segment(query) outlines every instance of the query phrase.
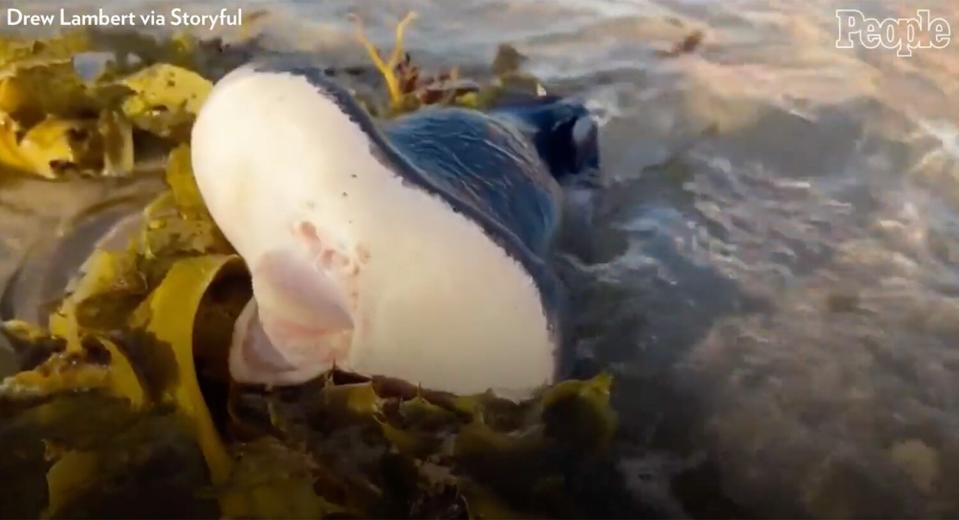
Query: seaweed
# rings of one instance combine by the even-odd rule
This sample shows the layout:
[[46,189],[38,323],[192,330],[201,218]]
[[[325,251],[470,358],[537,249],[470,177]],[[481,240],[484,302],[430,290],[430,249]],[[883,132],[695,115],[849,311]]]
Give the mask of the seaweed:
[[547,91],[536,78],[521,71],[521,65],[527,59],[511,45],[505,44],[499,46],[491,68],[493,75],[491,82],[482,83],[461,77],[457,67],[428,77],[422,73],[421,68],[414,63],[410,54],[404,51],[403,42],[407,28],[416,18],[415,12],[409,12],[396,25],[394,47],[388,58],[384,59],[366,35],[361,18],[355,16],[351,17],[355,26],[355,39],[361,44],[383,80],[387,93],[386,107],[372,105],[373,112],[389,117],[394,117],[432,105],[441,105],[483,110],[494,108],[504,98],[516,97],[533,98],[545,96]]
[[196,114],[212,87],[212,83],[195,72],[168,64],[157,64],[136,72],[118,81],[132,91],[132,95],[126,97],[120,106],[122,111],[137,127],[159,136],[183,142],[189,140],[189,131]]
[[[194,62],[188,58],[198,46],[195,41],[185,37],[160,45],[148,37],[107,38],[103,33],[76,31],[47,41],[0,38],[0,166],[11,171],[32,174],[48,179],[59,179],[73,174],[107,176],[129,175],[134,169],[136,142],[150,135],[175,143],[188,140],[193,118],[211,86],[210,81],[186,66]],[[76,57],[84,53],[102,52],[108,42],[114,44],[113,57],[93,80],[85,80],[77,70]],[[166,57],[182,65],[154,61]],[[134,65],[128,57],[132,52],[140,58]]]
[[[209,52],[220,46],[181,35],[165,41],[130,33],[75,32],[47,41],[0,39],[0,166],[56,180],[75,172],[98,176],[128,175],[135,169],[137,142],[148,136],[167,144],[166,189],[143,209],[141,227],[130,234],[126,248],[93,251],[44,325],[8,320],[0,328],[15,351],[21,370],[0,382],[0,442],[8,456],[0,459],[0,516],[95,517],[397,517],[492,518],[528,516],[593,516],[606,511],[585,482],[602,482],[617,421],[608,401],[612,380],[607,376],[561,382],[520,403],[490,395],[459,396],[428,391],[398,380],[332,371],[300,386],[281,388],[239,385],[229,379],[226,360],[234,322],[251,295],[249,274],[207,212],[191,171],[188,135],[194,118],[211,87]],[[484,85],[459,78],[456,69],[428,78],[402,49],[403,31],[414,17],[408,15],[396,28],[397,47],[386,61],[366,39],[357,20],[357,33],[386,83],[387,117],[437,103],[485,110],[507,91],[542,96],[542,85],[521,71],[522,57],[513,47],[501,46],[494,64],[494,81]],[[114,56],[92,81],[81,79],[72,62],[78,53],[107,48]]]
[[[604,375],[588,381],[569,381],[545,390],[529,402],[515,403],[491,395],[456,396],[424,392],[398,382],[375,378],[371,381],[339,381],[336,373],[294,389],[235,388],[230,414],[252,438],[278,438],[311,454],[315,469],[316,491],[328,502],[337,504],[354,515],[366,517],[421,517],[424,507],[458,516],[487,517],[546,515],[550,516],[589,515],[593,506],[571,487],[577,473],[587,467],[587,462],[601,459],[608,448],[616,422],[608,403],[610,379]],[[585,414],[567,414],[568,407],[580,408]],[[579,423],[584,419],[591,423],[588,427]],[[578,499],[579,507],[570,507]]]

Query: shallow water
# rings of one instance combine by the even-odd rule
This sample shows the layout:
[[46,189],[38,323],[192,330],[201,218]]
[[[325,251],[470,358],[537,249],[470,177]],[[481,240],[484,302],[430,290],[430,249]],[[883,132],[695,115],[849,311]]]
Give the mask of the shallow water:
[[[428,68],[455,63],[468,67],[488,64],[498,43],[510,42],[530,58],[527,67],[551,89],[585,96],[599,114],[606,188],[599,195],[595,228],[558,259],[575,297],[578,353],[617,374],[615,401],[622,418],[621,468],[637,499],[669,515],[959,517],[959,363],[959,44],[901,59],[888,51],[836,50],[834,9],[856,7],[875,17],[910,15],[921,6],[959,26],[959,10],[954,2],[748,0],[730,1],[565,0],[337,2],[247,4],[271,12],[247,26],[274,50],[308,52],[329,65],[363,63],[362,55],[349,38],[348,11],[362,15],[373,38],[388,45],[391,25],[409,8],[421,14],[408,39],[408,49]],[[24,182],[0,187],[2,275],[6,278],[27,246],[109,190],[90,185],[83,196],[60,186]],[[697,29],[705,32],[703,44],[692,53],[668,59],[660,54]],[[61,203],[35,208],[23,201],[21,189],[56,197]],[[170,4],[133,1],[114,8],[165,8]]]

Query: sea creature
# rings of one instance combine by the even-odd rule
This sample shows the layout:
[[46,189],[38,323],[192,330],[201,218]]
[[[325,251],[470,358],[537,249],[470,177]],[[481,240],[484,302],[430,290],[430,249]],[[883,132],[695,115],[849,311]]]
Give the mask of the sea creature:
[[323,73],[322,68],[253,64],[233,71],[217,83],[197,118],[192,135],[192,159],[198,186],[214,220],[251,270],[254,296],[236,322],[229,368],[236,381],[277,385],[299,384],[333,368],[363,374],[396,377],[436,390],[470,394],[491,389],[506,394],[524,393],[555,380],[563,309],[562,288],[547,261],[561,215],[562,190],[558,181],[598,167],[596,125],[582,104],[548,96],[485,113],[461,108],[426,108],[384,123],[375,122],[344,88]]

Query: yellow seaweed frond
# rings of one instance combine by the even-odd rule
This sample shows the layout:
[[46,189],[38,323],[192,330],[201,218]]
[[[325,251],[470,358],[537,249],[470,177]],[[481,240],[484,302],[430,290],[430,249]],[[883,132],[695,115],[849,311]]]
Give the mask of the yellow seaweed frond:
[[177,371],[176,385],[165,390],[177,407],[193,424],[197,441],[209,466],[211,478],[215,485],[224,483],[229,476],[231,469],[231,461],[213,422],[197,381],[194,363],[194,346],[193,342],[194,320],[203,297],[209,287],[223,270],[239,261],[238,257],[226,255],[211,255],[180,260],[175,263],[161,284],[131,317],[131,326],[135,329],[144,329],[159,341],[172,347]]
[[410,11],[396,24],[394,47],[388,60],[384,60],[379,52],[366,35],[362,21],[357,15],[349,16],[354,23],[356,39],[364,48],[377,69],[383,77],[388,89],[391,104],[395,106],[401,103],[403,96],[400,79],[397,73],[397,69],[403,61],[405,56],[403,48],[403,42],[406,30],[410,23],[417,18],[416,12]]
[[165,64],[157,64],[137,72],[123,79],[120,83],[133,91],[133,95],[126,98],[120,107],[124,114],[139,128],[163,137],[172,137],[178,140],[188,140],[189,131],[195,117],[212,87],[212,83],[195,72],[176,66]]

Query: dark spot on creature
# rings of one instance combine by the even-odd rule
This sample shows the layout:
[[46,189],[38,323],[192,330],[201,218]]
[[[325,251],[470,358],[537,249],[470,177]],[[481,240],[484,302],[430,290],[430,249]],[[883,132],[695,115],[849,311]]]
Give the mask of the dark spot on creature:
[[351,174],[351,178],[355,178],[353,179],[357,178],[357,175],[356,174]]
[[168,79],[166,83],[167,86],[172,88],[173,87],[175,86],[175,83],[172,79]]
[[340,194],[344,197],[347,197],[347,192],[342,192],[342,194]]

